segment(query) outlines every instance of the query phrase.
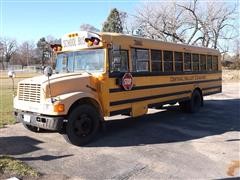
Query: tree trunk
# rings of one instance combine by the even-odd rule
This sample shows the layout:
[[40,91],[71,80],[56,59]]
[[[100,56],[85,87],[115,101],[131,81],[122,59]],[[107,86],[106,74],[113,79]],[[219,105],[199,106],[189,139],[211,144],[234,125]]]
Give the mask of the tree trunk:
[[3,54],[1,58],[2,70],[5,70],[4,63],[4,59]]
[[43,68],[44,66],[44,50],[42,53],[42,62],[41,63]]

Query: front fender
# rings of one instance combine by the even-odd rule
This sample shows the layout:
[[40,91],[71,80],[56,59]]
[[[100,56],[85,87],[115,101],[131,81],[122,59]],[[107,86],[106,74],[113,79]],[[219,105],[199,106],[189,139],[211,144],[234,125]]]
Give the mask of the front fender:
[[57,100],[56,104],[60,103],[58,104],[64,104],[64,112],[60,113],[66,115],[68,112],[73,103],[74,103],[78,100],[82,99],[83,98],[90,98],[96,101],[99,105],[101,108],[101,105],[97,98],[92,94],[84,92],[73,92],[69,93],[63,94],[59,96],[58,97],[58,102]]

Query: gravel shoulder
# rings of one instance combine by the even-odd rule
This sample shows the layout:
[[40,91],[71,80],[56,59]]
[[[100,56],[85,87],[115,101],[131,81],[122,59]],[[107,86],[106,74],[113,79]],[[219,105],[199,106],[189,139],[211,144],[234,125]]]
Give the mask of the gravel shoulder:
[[50,178],[60,177],[60,179],[129,179],[193,179],[197,178],[206,179],[216,179],[236,177],[240,177],[240,170],[238,166],[240,159],[240,82],[229,82],[223,84],[223,93],[206,97],[204,106],[199,113],[193,115],[191,114],[182,113],[177,106],[168,106],[161,110],[155,110],[151,109],[147,115],[143,117],[135,119],[128,118],[121,116],[116,116],[110,119],[113,121],[108,121],[106,131],[100,133],[96,141],[85,147],[77,147],[66,143],[60,134],[50,132],[40,133],[35,133],[25,130],[21,124],[10,125],[5,128],[0,129],[0,155],[9,155],[25,162],[43,174],[48,174]]

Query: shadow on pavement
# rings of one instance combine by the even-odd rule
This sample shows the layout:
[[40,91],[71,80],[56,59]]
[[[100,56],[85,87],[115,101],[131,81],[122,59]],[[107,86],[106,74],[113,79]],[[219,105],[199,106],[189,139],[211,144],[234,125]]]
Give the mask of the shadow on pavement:
[[228,141],[226,142],[236,141],[240,141],[240,139],[230,139],[225,141]]
[[217,180],[239,180],[240,178],[240,177],[227,177],[229,178],[216,179]]
[[0,137],[0,154],[15,155],[17,155],[32,152],[40,149],[42,148],[37,147],[38,144],[43,143],[43,142],[33,138],[26,136],[13,136],[9,137]]
[[[178,106],[170,106],[165,111],[153,114],[149,114],[145,116],[133,119],[133,118],[120,119],[106,122],[106,132],[100,134],[97,140],[86,146],[91,147],[108,147],[135,146],[151,144],[167,143],[171,143],[191,140],[206,137],[206,136],[219,135],[231,131],[240,131],[240,123],[239,119],[240,115],[239,108],[240,110],[240,99],[230,99],[226,100],[206,100],[203,108],[197,114],[189,114],[181,112]],[[232,139],[228,139],[227,141],[232,141]]]
[[72,154],[68,155],[57,156],[51,155],[45,155],[37,157],[29,157],[17,158],[18,160],[27,161],[40,160],[45,161],[49,161],[62,158],[73,156]]
[[[26,136],[13,136],[9,137],[0,137],[0,155],[19,155],[27,153],[30,153],[42,149],[36,146],[39,144],[43,142],[33,138]],[[72,156],[74,155],[71,154],[67,155],[62,155],[58,156],[50,155],[44,155],[36,157],[26,157],[16,158],[23,161],[32,161],[36,160],[49,161],[67,157]]]

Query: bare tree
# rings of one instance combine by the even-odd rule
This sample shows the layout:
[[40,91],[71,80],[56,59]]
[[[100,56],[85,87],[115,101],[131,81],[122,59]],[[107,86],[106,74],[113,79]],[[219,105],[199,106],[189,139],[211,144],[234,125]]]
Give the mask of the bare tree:
[[46,41],[50,44],[61,44],[61,39],[58,39],[51,35],[47,35],[49,36],[46,36]]
[[12,58],[12,56],[16,53],[17,49],[17,44],[16,40],[15,40],[8,38],[3,38],[0,40],[1,44],[1,48],[2,58],[1,57],[2,68],[5,69],[4,64],[4,60],[7,64],[7,68],[9,63]]
[[184,35],[184,31],[181,30],[181,27],[183,27],[184,20],[185,20],[183,16],[181,16],[183,12],[183,10],[179,9],[176,8],[176,3],[172,2],[168,2],[168,3],[161,4],[161,6],[160,7],[158,3],[146,3],[141,7],[137,9],[137,14],[135,15],[136,21],[136,22],[140,28],[143,36],[153,39],[160,39],[166,41],[180,42],[184,43],[185,41]]
[[88,31],[95,32],[99,32],[100,30],[93,26],[89,24],[81,24],[80,29],[82,31]]
[[190,14],[195,25],[195,27],[190,39],[189,38],[188,44],[197,44],[197,41],[200,41],[202,46],[209,47],[216,49],[221,49],[218,43],[220,39],[226,40],[227,39],[233,39],[236,35],[236,28],[233,23],[234,17],[236,10],[236,6],[232,7],[231,8],[222,2],[217,2],[211,1],[202,3],[198,3],[198,1],[194,0],[193,5],[194,6],[188,5],[182,5],[178,4],[178,6],[182,8]]
[[209,16],[211,20],[209,24],[210,30],[210,35],[212,43],[211,47],[215,49],[219,46],[218,45],[220,39],[225,40],[229,40],[234,38],[238,36],[233,32],[237,32],[238,31],[235,26],[232,20],[234,20],[234,14],[236,11],[236,6],[235,6],[232,8],[230,8],[220,3],[210,3],[208,7]]
[[221,43],[225,40],[232,39],[237,36],[237,30],[233,22],[236,11],[236,6],[230,7],[227,3],[213,1],[207,2],[201,2],[197,0],[193,0],[180,3],[175,1],[170,1],[167,3],[160,4],[158,3],[146,3],[141,6],[137,11],[135,17],[135,22],[141,31],[141,35],[148,38],[164,40],[165,41],[184,43],[192,45],[199,45],[212,48],[219,49],[222,51],[221,47]]
[[0,60],[3,71],[5,69],[4,62],[4,45],[1,41],[0,43],[0,54],[1,58],[0,56],[1,59]]
[[29,41],[26,41],[22,43],[19,47],[17,52],[18,54],[17,59],[22,66],[22,68],[25,66],[27,66],[32,63],[32,61],[34,54],[34,43]]

